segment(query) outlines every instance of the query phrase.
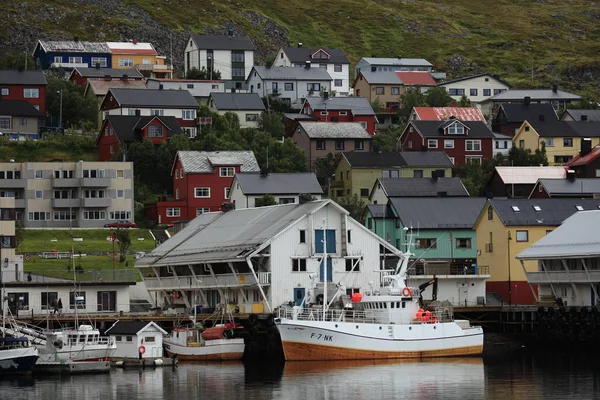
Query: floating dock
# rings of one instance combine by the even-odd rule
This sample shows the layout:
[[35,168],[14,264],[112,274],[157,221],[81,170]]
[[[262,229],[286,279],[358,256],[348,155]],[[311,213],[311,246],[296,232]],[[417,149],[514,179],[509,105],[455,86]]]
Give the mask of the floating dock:
[[41,374],[55,374],[64,375],[96,373],[108,373],[111,369],[111,365],[110,361],[58,361],[54,362],[50,361],[51,362],[39,362],[35,364],[33,373],[34,375]]

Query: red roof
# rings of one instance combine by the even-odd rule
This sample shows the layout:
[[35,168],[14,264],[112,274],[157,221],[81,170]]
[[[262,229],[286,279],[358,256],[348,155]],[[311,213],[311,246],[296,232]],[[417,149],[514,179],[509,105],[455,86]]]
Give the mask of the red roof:
[[479,121],[486,122],[485,118],[478,107],[414,107],[414,110],[420,120],[437,120],[444,121],[452,118],[464,121]]
[[410,71],[412,72],[396,72],[397,76],[400,78],[404,85],[412,85],[431,86],[435,86],[436,84],[435,80],[431,76],[428,72],[416,72]]
[[600,146],[595,146],[591,151],[591,152],[582,157],[578,155],[564,164],[567,166],[580,166],[589,164],[595,160],[600,157]]

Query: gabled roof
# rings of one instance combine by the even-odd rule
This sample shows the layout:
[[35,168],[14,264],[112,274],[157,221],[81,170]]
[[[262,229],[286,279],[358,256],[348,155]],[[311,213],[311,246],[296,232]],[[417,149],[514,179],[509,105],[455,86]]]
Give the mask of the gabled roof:
[[[167,137],[182,133],[181,128],[175,116],[132,116],[108,115],[103,126],[108,122],[121,142],[136,142],[141,141],[140,130],[142,129],[155,119],[159,119],[166,128]],[[103,133],[102,129],[99,134],[98,140]]]
[[586,109],[567,109],[563,116],[563,120],[565,115],[569,115],[574,121],[581,121],[583,115],[589,121],[600,121],[600,110]]
[[111,54],[111,50],[108,46],[106,42],[96,42],[74,41],[51,41],[39,40],[38,45],[47,53],[106,53]]
[[368,57],[364,57],[360,59],[372,65],[378,65],[401,66],[413,66],[432,67],[433,65],[425,59],[419,58],[390,58]]
[[590,210],[577,212],[568,217],[561,225],[528,248],[517,255],[516,259],[541,259],[564,258],[574,258],[597,257],[600,255],[600,224],[600,210]]
[[413,112],[418,116],[418,120],[437,120],[439,121],[452,119],[456,119],[464,121],[481,121],[486,122],[485,118],[478,107],[414,107]]
[[114,80],[88,80],[85,91],[86,95],[90,89],[94,95],[99,96],[104,96],[108,93],[109,89],[147,89],[146,84],[143,80],[123,80],[118,79]]
[[[333,80],[327,70],[320,68],[308,68],[290,67],[274,66],[270,67],[262,66],[254,66],[253,68],[261,79],[266,80],[309,80],[313,81],[317,80],[328,81]],[[249,75],[252,76],[252,70]]]
[[313,110],[334,110],[341,111],[348,110],[354,115],[376,115],[369,101],[364,97],[330,97],[326,99],[322,97],[307,97],[306,100]]
[[112,95],[118,103],[120,107],[155,107],[178,108],[198,108],[197,102],[188,90],[171,90],[149,89],[126,89],[116,88],[108,90],[107,97]]
[[486,202],[485,198],[470,197],[466,198],[422,197],[392,197],[388,200],[396,214],[404,226],[411,227],[417,230],[422,229],[472,229]]
[[436,197],[443,193],[445,194],[444,198],[449,197],[466,197],[470,195],[458,177],[444,177],[435,179],[431,178],[379,178],[375,184],[380,186],[388,198],[395,197]]
[[[548,199],[489,199],[490,204],[505,226],[558,226],[566,219],[578,211],[587,210],[598,210],[600,205],[600,200],[590,199],[560,198],[550,198]],[[535,205],[539,210],[534,209]]]
[[499,175],[500,179],[506,184],[535,184],[540,178],[561,179],[566,178],[566,169],[561,166],[496,166],[495,169],[494,174]]
[[85,78],[104,78],[108,76],[111,78],[121,78],[126,74],[128,78],[143,79],[144,76],[137,70],[132,68],[130,69],[106,68],[87,68],[77,67],[71,73],[71,77],[76,71],[80,75]]
[[510,89],[489,98],[489,100],[500,102],[503,101],[524,101],[524,97],[530,97],[531,101],[546,100],[572,100],[576,101],[581,99],[581,96],[574,94],[558,90],[555,92],[551,89],[528,89],[520,90]]
[[298,125],[304,130],[309,138],[314,139],[371,139],[371,136],[360,123],[356,122],[312,122],[298,121]]
[[41,70],[25,70],[21,71],[17,70],[0,70],[0,84],[7,85],[47,85],[48,83],[44,74]]
[[531,121],[527,120],[527,121],[535,130],[540,137],[577,137],[581,138],[596,137],[600,137],[600,121],[577,121],[549,120],[540,121],[536,119]]
[[210,35],[192,34],[191,38],[199,49],[226,50],[236,50],[255,51],[256,48],[251,39],[247,36],[239,36],[217,35]]
[[451,168],[453,165],[446,153],[442,152],[385,152],[381,153],[369,152],[343,152],[343,156],[348,162],[351,167],[356,168],[400,167],[414,167],[421,166],[447,168]]
[[[468,121],[452,120],[440,122],[441,121],[422,121],[414,120],[410,122],[421,135],[425,137],[442,137],[450,139],[479,139],[492,138],[494,137],[492,132],[484,122],[480,121]],[[449,125],[456,122],[465,125],[468,129],[468,134],[464,135],[444,135],[443,129]]]
[[270,173],[265,175],[254,173],[237,173],[235,177],[244,195],[269,194],[275,195],[284,194],[323,194],[322,189],[314,173]]
[[[24,100],[8,100],[0,99],[0,115],[4,116],[23,117],[34,117],[38,118],[43,117],[43,114],[32,105]],[[10,129],[6,130],[2,129],[4,131],[11,131]]]
[[179,159],[186,173],[211,173],[215,171],[214,166],[240,166],[241,172],[259,172],[260,168],[252,151],[215,151],[211,152],[189,151],[177,151],[176,160]]
[[106,335],[135,335],[139,333],[146,327],[154,327],[158,330],[164,335],[167,335],[167,332],[154,322],[132,321],[116,321],[112,326],[108,328],[105,332]]
[[597,146],[592,149],[590,153],[586,154],[585,156],[581,156],[581,153],[577,155],[572,159],[568,161],[565,165],[570,167],[571,166],[578,166],[587,165],[600,157],[600,146]]
[[450,168],[454,165],[448,156],[445,152],[400,152],[408,167],[429,167]]
[[257,93],[218,93],[214,92],[210,94],[210,98],[212,98],[215,108],[220,111],[239,110],[249,110],[264,111],[265,108],[261,98]]
[[382,84],[386,85],[389,84],[402,85],[403,83],[400,77],[393,71],[375,71],[375,72],[368,70],[365,71],[361,70],[358,77],[355,79],[359,80],[361,74],[364,78],[370,85],[375,84]]
[[106,42],[107,46],[111,49],[112,54],[132,54],[155,55],[159,55],[151,43],[129,42]]
[[[584,197],[591,197],[595,194],[600,194],[600,179],[594,178],[582,178],[570,180],[571,179],[542,179],[544,178],[538,180],[536,187],[540,184],[551,197],[575,197],[579,196]],[[534,192],[536,189],[534,186]]]
[[[307,61],[311,61],[311,63],[320,64],[350,64],[349,60],[341,49],[319,48],[291,47],[283,48],[284,52],[292,63],[303,63]],[[323,50],[330,55],[330,59],[314,59],[310,57],[319,50]]]
[[482,77],[486,77],[486,76],[495,80],[509,87],[510,88],[511,86],[506,82],[502,80],[496,75],[489,74],[487,73],[482,73],[484,74],[480,74],[463,77],[448,81],[443,82],[438,84],[438,86],[442,86],[459,82],[478,78]]
[[521,123],[526,120],[530,121],[539,120],[539,116],[542,115],[544,119],[550,121],[559,119],[551,103],[532,103],[528,104],[522,103],[504,103],[499,106],[503,111],[508,123]]
[[388,205],[389,204],[369,204],[366,208],[369,212],[373,218],[393,218],[395,217],[393,213],[390,209]]
[[430,74],[429,72],[415,71],[399,71],[395,72],[403,83],[404,85],[409,86],[435,86],[436,82]]

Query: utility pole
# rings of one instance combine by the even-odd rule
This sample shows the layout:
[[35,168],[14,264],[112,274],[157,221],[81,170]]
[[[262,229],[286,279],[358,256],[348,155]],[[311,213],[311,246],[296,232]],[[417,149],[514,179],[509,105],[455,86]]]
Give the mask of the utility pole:
[[59,122],[59,130],[62,130],[62,116],[63,98],[63,90],[61,89],[56,93],[60,93],[60,103]]

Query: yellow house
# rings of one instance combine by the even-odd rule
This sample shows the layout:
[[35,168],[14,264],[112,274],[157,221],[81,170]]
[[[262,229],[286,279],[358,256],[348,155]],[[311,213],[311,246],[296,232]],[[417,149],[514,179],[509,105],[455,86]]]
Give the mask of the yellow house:
[[135,68],[147,78],[172,78],[173,66],[166,64],[166,56],[159,56],[157,52],[151,43],[141,43],[134,40],[131,42],[107,42],[108,47],[112,50],[112,67],[126,69]]
[[432,177],[433,171],[438,171],[437,177],[451,177],[452,163],[446,154],[442,152],[389,152],[385,153],[365,152],[343,152],[340,157],[335,168],[335,176],[331,182],[330,197],[335,200],[343,197],[357,195],[366,203],[372,188],[378,178],[425,178]]
[[529,149],[533,152],[537,149],[542,149],[542,144],[545,144],[548,160],[550,165],[562,165],[580,153],[582,140],[585,138],[591,138],[591,147],[600,144],[600,121],[565,121],[547,120],[540,116],[541,120],[529,121],[524,121],[514,137],[513,142],[514,146],[525,149]]
[[600,200],[567,198],[552,198],[548,199],[489,199],[482,211],[475,225],[477,249],[477,264],[480,269],[489,269],[490,278],[486,282],[487,293],[494,293],[501,297],[505,304],[535,304],[534,292],[537,288],[528,284],[525,272],[538,272],[538,266],[536,261],[524,261],[523,267],[515,256],[526,249],[557,227],[567,218],[578,211],[598,209],[600,205]]

